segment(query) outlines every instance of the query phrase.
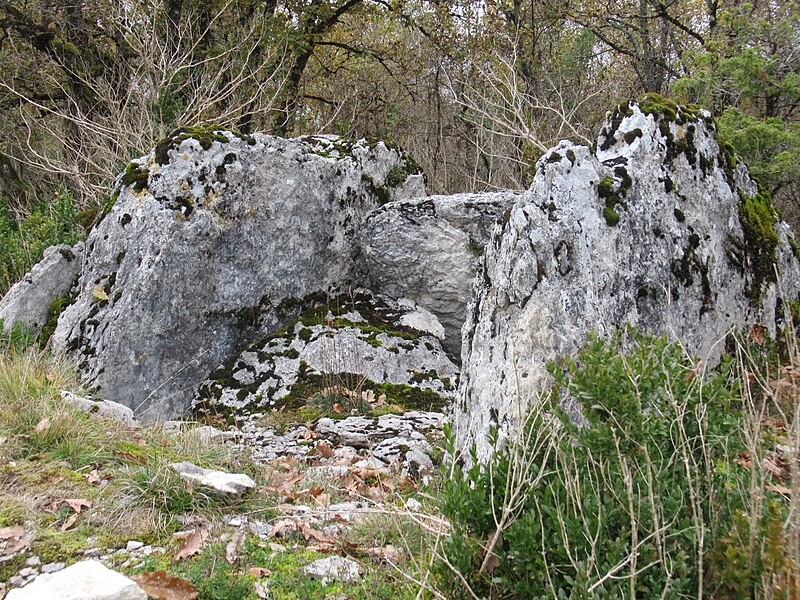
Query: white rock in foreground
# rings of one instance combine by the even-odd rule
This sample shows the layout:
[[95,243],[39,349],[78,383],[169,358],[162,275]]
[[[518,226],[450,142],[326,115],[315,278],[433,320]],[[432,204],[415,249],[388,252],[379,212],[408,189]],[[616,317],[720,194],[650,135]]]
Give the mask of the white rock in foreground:
[[222,493],[237,495],[241,494],[255,487],[255,482],[248,476],[244,474],[233,474],[225,472],[203,468],[188,462],[172,463],[170,467],[180,474],[182,479],[210,488]]
[[87,560],[75,564],[54,574],[42,574],[30,584],[23,588],[11,590],[5,600],[147,600],[147,594],[134,582],[121,574],[109,569],[96,560]]
[[359,564],[354,561],[337,556],[332,556],[323,559],[319,559],[304,567],[303,572],[307,575],[320,579],[323,585],[327,585],[330,581],[353,582],[360,580]]

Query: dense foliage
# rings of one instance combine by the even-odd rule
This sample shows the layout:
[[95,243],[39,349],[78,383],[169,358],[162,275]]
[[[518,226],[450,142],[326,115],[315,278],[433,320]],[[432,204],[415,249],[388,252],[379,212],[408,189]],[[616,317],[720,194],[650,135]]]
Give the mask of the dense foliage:
[[[556,383],[551,395],[532,411],[524,433],[496,451],[490,465],[455,466],[453,474],[445,483],[443,510],[455,527],[445,546],[440,570],[449,597],[471,597],[468,588],[480,598],[557,598],[758,597],[784,597],[770,582],[780,581],[786,564],[782,526],[788,503],[779,489],[761,482],[755,465],[765,446],[750,447],[744,442],[753,423],[744,391],[726,359],[717,371],[701,373],[679,346],[660,339],[618,337],[612,340],[591,339],[577,355],[551,368]],[[583,422],[576,425],[561,409],[566,398],[580,402]]]
[[53,245],[63,243],[72,245],[83,236],[83,229],[78,221],[79,214],[74,200],[68,193],[60,193],[53,198],[40,202],[29,215],[23,218],[16,217],[10,212],[6,203],[0,197],[0,295],[27,272],[42,258],[45,249]]
[[721,131],[791,217],[800,197],[797,186],[798,126],[798,7],[795,1],[772,3],[622,0],[601,4],[595,0],[491,1],[480,4],[464,0],[430,3],[417,0],[191,0],[68,2],[0,0],[2,141],[0,145],[0,190],[12,208],[27,212],[66,185],[82,208],[102,202],[113,178],[132,157],[143,154],[176,128],[211,123],[240,130],[295,135],[319,132],[389,139],[404,146],[426,171],[432,193],[527,186],[536,157],[562,137],[591,143],[607,109],[617,100],[654,92],[710,107],[719,119]]

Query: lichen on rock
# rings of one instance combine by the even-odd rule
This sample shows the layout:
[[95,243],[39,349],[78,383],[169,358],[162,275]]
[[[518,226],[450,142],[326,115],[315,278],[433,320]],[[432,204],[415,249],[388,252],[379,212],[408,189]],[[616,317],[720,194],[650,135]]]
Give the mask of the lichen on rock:
[[[477,279],[464,330],[461,386],[454,419],[462,450],[476,443],[480,461],[488,458],[490,428],[497,427],[502,438],[515,431],[529,400],[545,390],[550,382],[545,363],[574,353],[592,330],[605,335],[627,326],[681,340],[687,350],[712,363],[720,356],[728,330],[757,322],[774,335],[781,324],[777,289],[791,301],[800,293],[800,263],[792,249],[788,227],[780,222],[767,197],[715,138],[715,126],[709,112],[648,95],[640,104],[626,103],[610,113],[594,149],[563,142],[540,160],[532,186],[487,244],[485,263]],[[548,161],[553,152],[575,160]]]
[[[361,181],[365,175],[384,186],[393,168],[406,166],[402,154],[382,143],[328,141],[349,149],[346,157],[330,158],[314,150],[319,144],[260,135],[248,136],[205,128],[177,131],[146,156],[134,161],[118,179],[106,217],[90,232],[74,302],[63,312],[53,337],[54,346],[75,356],[96,396],[115,400],[135,409],[138,418],[148,420],[175,417],[188,410],[196,387],[210,371],[253,339],[280,328],[292,314],[282,303],[356,279],[354,235],[363,217],[380,201]],[[424,194],[421,175],[392,190],[396,196]]]
[[[454,398],[459,370],[442,348],[438,339],[426,332],[413,329],[403,324],[403,318],[414,310],[379,298],[363,289],[323,301],[311,299],[302,314],[285,328],[249,345],[244,351],[213,372],[199,388],[194,402],[195,412],[204,415],[234,415],[239,424],[254,414],[258,416],[278,410],[291,420],[290,413],[298,413],[296,423],[303,423],[308,415],[303,409],[325,400],[326,395],[338,396],[341,403],[354,405],[363,398],[377,399],[383,396],[382,405],[411,410],[442,410],[449,399]],[[364,411],[372,412],[368,402],[363,400]]]

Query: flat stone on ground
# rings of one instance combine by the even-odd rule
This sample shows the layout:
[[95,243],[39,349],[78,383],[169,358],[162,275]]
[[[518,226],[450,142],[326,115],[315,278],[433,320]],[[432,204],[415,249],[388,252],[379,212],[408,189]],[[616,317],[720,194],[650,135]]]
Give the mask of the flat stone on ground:
[[205,487],[210,488],[223,493],[236,495],[241,494],[255,487],[255,482],[248,476],[244,474],[235,474],[203,468],[188,462],[182,462],[180,463],[174,463],[170,465],[184,480],[193,482]]
[[322,580],[323,585],[326,585],[332,581],[349,582],[354,582],[360,580],[359,565],[354,561],[337,556],[333,556],[317,560],[302,568],[305,574]]
[[147,595],[138,585],[123,575],[107,568],[97,560],[87,560],[75,564],[54,574],[42,574],[26,587],[11,590],[5,600],[43,600],[47,599],[70,600],[147,600]]

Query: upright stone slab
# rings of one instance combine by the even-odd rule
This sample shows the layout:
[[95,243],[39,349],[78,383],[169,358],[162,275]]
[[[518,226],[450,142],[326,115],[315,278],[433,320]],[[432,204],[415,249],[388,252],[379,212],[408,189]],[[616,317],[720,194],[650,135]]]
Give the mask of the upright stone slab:
[[491,450],[487,437],[494,424],[504,436],[517,428],[530,400],[549,385],[546,362],[574,353],[592,330],[607,334],[628,324],[644,331],[680,340],[688,350],[713,363],[722,353],[726,332],[750,323],[760,323],[773,334],[781,327],[785,310],[778,291],[788,299],[797,299],[800,281],[797,247],[786,224],[779,222],[773,208],[735,158],[721,149],[714,136],[714,125],[708,113],[683,110],[651,96],[640,105],[623,105],[610,115],[594,149],[563,142],[538,161],[535,182],[487,247],[485,266],[478,275],[463,334],[462,375],[454,421],[462,450],[476,443],[480,460],[487,460]]
[[369,287],[393,298],[409,298],[435,314],[445,328],[445,347],[451,352],[460,353],[462,327],[474,277],[486,245],[489,241],[495,224],[522,195],[512,192],[457,194],[449,196],[436,196],[392,202],[372,212],[359,230],[359,243],[366,265],[366,279]]
[[296,311],[296,300],[353,278],[355,230],[365,214],[382,202],[424,193],[422,175],[413,173],[401,152],[382,144],[347,143],[338,138],[318,137],[288,140],[259,135],[243,138],[228,132],[191,130],[174,134],[148,155],[131,163],[116,184],[113,207],[88,238],[75,302],[63,312],[53,339],[54,346],[77,357],[97,396],[130,406],[142,420],[166,419],[180,415],[189,407],[194,389],[208,373],[255,335],[270,332]]

